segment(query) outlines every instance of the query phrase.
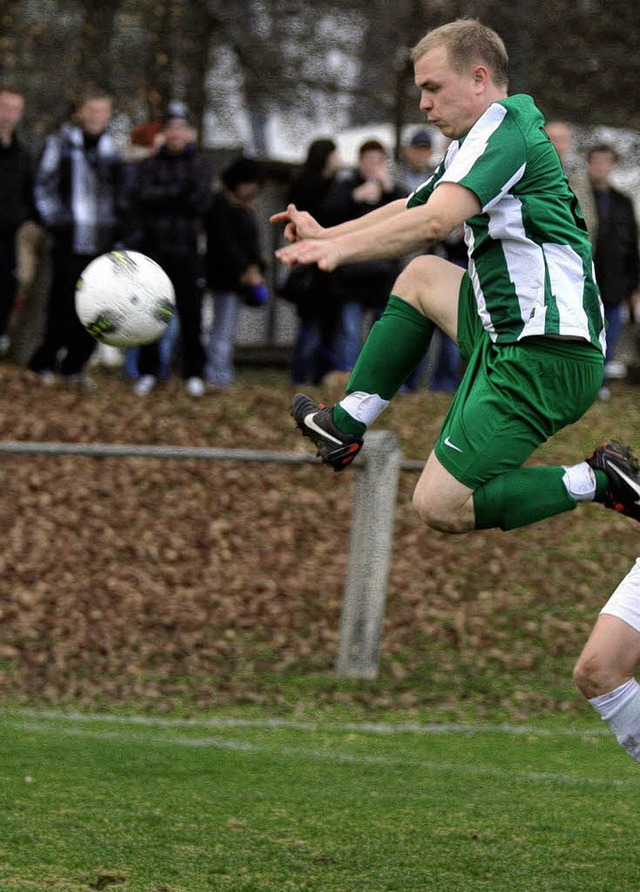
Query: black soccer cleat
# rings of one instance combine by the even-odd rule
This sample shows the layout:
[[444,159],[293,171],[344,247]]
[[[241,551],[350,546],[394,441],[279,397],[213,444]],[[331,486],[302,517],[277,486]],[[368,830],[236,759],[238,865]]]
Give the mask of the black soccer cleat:
[[609,483],[602,502],[604,506],[634,519],[640,522],[640,468],[638,460],[629,447],[617,441],[608,441],[601,444],[587,457],[586,461],[592,468],[604,471],[607,476]]
[[322,404],[318,405],[304,394],[297,394],[293,397],[291,413],[303,435],[311,439],[317,448],[317,455],[321,458],[322,462],[331,465],[336,472],[342,470],[350,465],[364,444],[362,438],[340,431],[335,425],[332,419],[332,408]]

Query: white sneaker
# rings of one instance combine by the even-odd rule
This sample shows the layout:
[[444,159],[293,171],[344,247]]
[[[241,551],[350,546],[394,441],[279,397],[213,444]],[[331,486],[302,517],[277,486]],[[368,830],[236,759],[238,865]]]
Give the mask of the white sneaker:
[[156,376],[148,374],[140,377],[136,382],[133,389],[136,395],[144,396],[150,393],[154,388],[156,384]]
[[605,364],[605,378],[610,379],[622,379],[626,377],[626,371],[627,373],[626,365],[622,360],[614,359]]
[[195,397],[203,397],[205,390],[203,379],[199,377],[190,377],[186,382],[185,388],[188,395]]

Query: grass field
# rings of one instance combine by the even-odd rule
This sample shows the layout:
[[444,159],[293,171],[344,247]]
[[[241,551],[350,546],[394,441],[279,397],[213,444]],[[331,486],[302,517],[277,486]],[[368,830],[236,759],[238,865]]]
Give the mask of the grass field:
[[0,888],[5,892],[119,890],[130,892],[298,892],[380,892],[430,890],[437,892],[597,892],[639,892],[640,872],[635,850],[640,828],[638,766],[621,751],[594,714],[590,723],[553,722],[526,726],[355,724],[327,720],[317,723],[222,717],[208,720],[144,719],[4,710],[0,715]]

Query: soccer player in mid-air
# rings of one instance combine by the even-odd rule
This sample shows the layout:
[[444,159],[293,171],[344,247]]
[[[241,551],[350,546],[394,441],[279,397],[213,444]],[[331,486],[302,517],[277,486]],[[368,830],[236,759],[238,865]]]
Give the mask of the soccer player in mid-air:
[[428,526],[453,533],[489,528],[514,529],[575,508],[579,501],[595,501],[640,520],[640,483],[637,460],[627,447],[615,441],[601,444],[583,461],[569,467],[522,467],[537,447],[563,427],[578,420],[594,402],[602,383],[605,340],[603,308],[594,278],[590,243],[578,202],[567,184],[555,149],[545,133],[543,117],[529,95],[508,95],[508,57],[500,36],[474,19],[460,19],[430,31],[411,52],[422,112],[451,142],[435,174],[406,200],[401,199],[358,219],[327,229],[292,205],[270,218],[285,225],[287,244],[275,253],[285,265],[312,263],[327,271],[352,262],[401,256],[440,240],[463,224],[469,259],[468,272],[430,253],[410,261],[396,281],[384,313],[372,328],[351,375],[344,398],[332,408],[318,405],[301,393],[293,398],[292,413],[301,432],[313,441],[322,460],[338,471],[348,466],[362,446],[365,429],[377,419],[427,350],[436,325],[457,342],[467,368],[415,490],[413,503]]

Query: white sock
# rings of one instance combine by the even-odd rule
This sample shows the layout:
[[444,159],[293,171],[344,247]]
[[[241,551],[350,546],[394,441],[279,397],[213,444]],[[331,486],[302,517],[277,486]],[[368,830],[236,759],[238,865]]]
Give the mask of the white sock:
[[368,427],[373,423],[386,408],[390,401],[382,399],[378,394],[370,394],[363,392],[353,392],[340,401],[339,405],[352,417],[356,420],[364,424]]
[[640,762],[640,686],[634,677],[612,691],[593,698],[588,701],[607,723],[615,735],[619,743],[635,761]]
[[596,478],[593,469],[584,461],[576,465],[565,468],[565,473],[563,477],[563,482],[570,496],[576,501],[593,501],[596,493]]

